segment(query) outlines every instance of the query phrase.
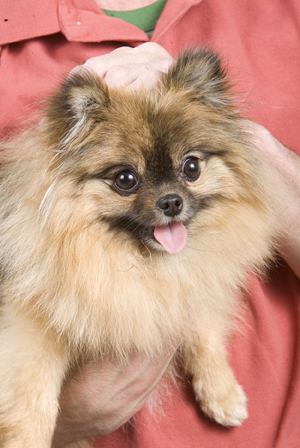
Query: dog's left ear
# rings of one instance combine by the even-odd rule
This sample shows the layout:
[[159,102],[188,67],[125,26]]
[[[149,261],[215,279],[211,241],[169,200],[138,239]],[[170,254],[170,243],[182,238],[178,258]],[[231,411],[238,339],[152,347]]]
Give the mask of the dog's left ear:
[[228,80],[220,58],[214,53],[206,49],[197,49],[195,50],[188,50],[181,53],[174,65],[170,69],[165,79],[164,84],[167,89],[175,89],[178,91],[185,91],[190,94],[191,99],[200,101],[205,104],[219,109],[226,108],[231,105],[230,95],[229,90],[230,88]]
[[53,129],[52,133],[54,140],[61,142],[59,147],[66,148],[78,137],[82,137],[89,132],[92,125],[106,119],[107,114],[110,104],[108,89],[106,85],[100,78],[88,72],[71,74],[56,93],[50,99],[48,106],[47,118],[49,127]]

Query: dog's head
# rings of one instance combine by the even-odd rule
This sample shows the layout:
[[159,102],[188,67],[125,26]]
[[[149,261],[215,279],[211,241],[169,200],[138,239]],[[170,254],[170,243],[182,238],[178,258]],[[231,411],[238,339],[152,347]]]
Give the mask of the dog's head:
[[257,179],[259,175],[245,135],[239,123],[240,119],[231,101],[227,80],[218,57],[205,50],[187,52],[181,55],[155,92],[133,92],[128,88],[109,90],[100,79],[88,73],[73,75],[63,85],[61,89],[51,102],[48,115],[48,138],[52,147],[56,148],[55,168],[59,179],[66,184],[57,190],[61,197],[67,196],[78,205],[69,208],[79,221],[88,226],[104,224],[122,238],[132,239],[148,248],[176,253],[184,248],[188,234],[205,226],[219,226],[220,221],[229,218],[234,204],[245,203],[256,208],[262,206],[263,198],[259,197]]

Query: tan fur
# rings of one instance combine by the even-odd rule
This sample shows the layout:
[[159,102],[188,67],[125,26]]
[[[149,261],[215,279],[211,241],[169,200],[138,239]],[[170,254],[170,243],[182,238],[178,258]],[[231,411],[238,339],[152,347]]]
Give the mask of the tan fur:
[[[1,283],[0,380],[0,420],[1,448],[50,448],[58,407],[58,398],[63,380],[70,369],[78,362],[97,357],[115,357],[126,363],[131,355],[138,352],[153,356],[164,351],[165,346],[183,338],[181,351],[187,371],[193,375],[193,384],[203,410],[222,425],[240,425],[247,415],[245,396],[226,361],[225,344],[234,327],[234,322],[242,303],[241,296],[249,272],[263,273],[271,256],[276,232],[275,191],[267,169],[243,127],[242,121],[232,105],[226,79],[215,56],[205,51],[188,52],[180,58],[155,93],[132,93],[126,89],[109,92],[102,82],[88,75],[69,80],[51,100],[48,113],[40,124],[17,139],[2,145],[3,152],[13,151],[14,157],[1,166],[1,218],[0,252],[3,275]],[[194,155],[198,146],[216,153],[209,157],[200,156],[201,175],[196,182],[177,182],[183,195],[191,193],[197,202],[208,196],[214,196],[211,205],[196,213],[189,221],[187,246],[180,253],[171,255],[157,247],[158,243],[141,243],[132,233],[113,229],[104,218],[111,219],[132,209],[137,195],[141,195],[146,222],[155,207],[155,191],[163,195],[173,191],[167,181],[153,187],[151,181],[135,195],[122,196],[115,192],[109,179],[99,179],[94,174],[115,164],[134,166],[141,177],[146,176],[146,157],[153,149],[154,137],[169,147],[174,166],[180,166],[184,153]],[[157,225],[167,224],[167,218],[157,216]],[[181,219],[189,214],[184,207]]]

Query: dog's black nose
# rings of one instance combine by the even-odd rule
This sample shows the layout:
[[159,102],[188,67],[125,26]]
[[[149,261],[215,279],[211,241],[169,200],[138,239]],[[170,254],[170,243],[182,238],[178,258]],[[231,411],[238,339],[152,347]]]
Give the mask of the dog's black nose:
[[181,213],[181,212],[183,205],[183,201],[182,199],[179,195],[175,194],[169,194],[159,199],[156,204],[159,210],[163,212],[166,216],[173,217]]

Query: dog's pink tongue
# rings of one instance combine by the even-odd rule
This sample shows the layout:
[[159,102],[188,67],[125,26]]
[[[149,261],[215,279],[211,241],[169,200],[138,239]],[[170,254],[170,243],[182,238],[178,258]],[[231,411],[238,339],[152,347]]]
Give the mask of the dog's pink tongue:
[[154,235],[157,241],[163,246],[165,250],[171,254],[175,254],[180,252],[185,246],[187,238],[187,231],[185,227],[182,223],[174,223],[169,225],[160,227],[155,227],[154,231]]

